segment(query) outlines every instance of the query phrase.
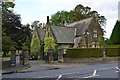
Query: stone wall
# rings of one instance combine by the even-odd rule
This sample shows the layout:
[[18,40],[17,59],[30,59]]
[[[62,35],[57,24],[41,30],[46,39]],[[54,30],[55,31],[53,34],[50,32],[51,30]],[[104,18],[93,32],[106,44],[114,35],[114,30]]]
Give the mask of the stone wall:
[[2,60],[2,69],[10,68],[11,66],[11,61],[9,60]]
[[120,57],[107,57],[105,58],[102,57],[98,58],[64,58],[64,61],[62,62],[73,63],[96,63],[105,62],[116,61],[120,61]]

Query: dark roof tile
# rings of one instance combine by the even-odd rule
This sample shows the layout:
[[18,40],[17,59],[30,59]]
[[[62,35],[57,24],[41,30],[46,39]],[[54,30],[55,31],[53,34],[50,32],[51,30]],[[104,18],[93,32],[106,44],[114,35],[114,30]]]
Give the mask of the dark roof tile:
[[57,41],[57,43],[66,43],[73,44],[74,42],[74,37],[75,33],[74,35],[75,29],[75,28],[62,27],[58,26],[51,26],[51,28]]

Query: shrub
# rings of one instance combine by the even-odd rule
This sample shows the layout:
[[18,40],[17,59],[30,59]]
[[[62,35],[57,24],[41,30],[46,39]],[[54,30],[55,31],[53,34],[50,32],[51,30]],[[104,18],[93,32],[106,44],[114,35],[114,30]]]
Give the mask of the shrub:
[[38,56],[39,53],[40,55],[40,43],[38,38],[33,38],[31,44],[30,51],[32,56],[33,55]]
[[120,50],[120,48],[108,48],[106,51],[106,56],[113,57],[115,57],[120,56],[120,52],[119,54]]
[[[67,49],[67,54],[63,57],[68,58],[83,58],[96,57],[103,57],[103,49],[101,48],[78,48],[80,49],[76,48],[72,48],[74,49]],[[111,57],[113,57],[120,56],[120,54],[117,53],[120,51],[120,48],[106,48],[106,56]]]
[[103,56],[102,51],[102,49],[98,48],[84,48],[76,49],[72,48],[74,49],[67,49],[67,52],[66,57],[73,58],[80,58],[93,57],[102,57]]

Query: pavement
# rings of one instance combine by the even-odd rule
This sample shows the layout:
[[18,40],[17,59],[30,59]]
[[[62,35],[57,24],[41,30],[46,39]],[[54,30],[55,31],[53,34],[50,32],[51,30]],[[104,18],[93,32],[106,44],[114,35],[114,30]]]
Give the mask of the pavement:
[[4,75],[5,74],[17,73],[21,73],[34,72],[38,71],[51,70],[59,69],[64,68],[73,67],[82,66],[93,65],[88,63],[87,64],[83,63],[63,63],[55,62],[50,64],[46,63],[44,62],[46,61],[34,60],[33,61],[29,61],[29,65],[18,65],[5,69],[2,70],[2,74]]
[[3,76],[4,74],[8,74],[17,72],[19,70],[26,69],[30,67],[30,65],[18,65],[14,66],[9,67],[11,68],[3,69],[2,72]]
[[[110,63],[104,63],[93,65],[86,66],[74,67],[65,68],[53,70],[38,71],[34,72],[20,73],[16,73],[3,75],[3,80],[7,80],[10,79],[12,80],[13,78],[17,78],[16,80],[20,79],[19,78],[23,80],[24,77],[25,79],[26,80],[33,80],[34,77],[35,80],[39,79],[37,80],[47,80],[45,79],[50,80],[65,80],[63,79],[67,80],[65,79],[70,80],[68,79],[75,80],[82,80],[80,79],[84,80],[82,79],[92,80],[90,79],[88,78],[94,78],[93,80],[99,80],[96,78],[102,78],[102,80],[120,80],[118,79],[119,77],[120,70],[118,62],[112,62]],[[30,79],[31,77],[32,79]]]
[[44,62],[46,61],[36,60],[31,60],[30,62],[29,60],[29,65],[19,65],[12,67],[2,70],[2,74],[5,75],[3,74],[17,73],[21,73],[34,72],[38,71],[53,70],[65,68],[77,67],[84,66],[93,65],[98,64],[100,63],[65,63],[55,62],[50,64],[46,63]]
[[43,62],[45,61],[36,60],[34,61],[29,61],[29,63],[30,67],[28,68],[24,68],[20,70],[16,71],[19,73],[21,73],[34,72],[39,71],[52,70],[66,68],[71,67],[84,66],[90,65],[91,64],[79,63],[60,63],[55,61],[55,62],[50,64]]

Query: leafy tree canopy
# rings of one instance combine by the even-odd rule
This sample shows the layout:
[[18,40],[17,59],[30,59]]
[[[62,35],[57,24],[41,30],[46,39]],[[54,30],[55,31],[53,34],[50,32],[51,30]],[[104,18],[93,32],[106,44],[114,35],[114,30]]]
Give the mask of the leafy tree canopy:
[[[18,47],[19,48],[25,45],[25,46],[28,45],[28,47],[31,46],[27,44],[29,43],[30,43],[31,35],[31,31],[30,26],[29,24],[25,25],[22,25],[21,22],[21,18],[19,14],[15,14],[12,9],[13,7],[14,9],[15,3],[14,5],[13,1],[9,0],[4,0],[0,2],[0,5],[2,5],[2,14],[1,12],[2,16],[0,17],[2,20],[2,41],[6,41],[7,42],[2,42],[2,46],[4,46],[8,46],[9,48],[6,49],[8,49],[7,51],[9,51],[10,45],[9,47],[9,44],[4,44],[8,42],[7,40],[9,40],[11,43],[12,45],[14,42],[14,46]],[[6,50],[5,47],[4,47],[2,49],[5,53],[6,51]],[[7,38],[9,39],[6,39]],[[27,42],[28,41],[30,42]]]
[[120,21],[117,21],[115,25],[111,35],[110,38],[110,42],[115,45],[120,45]]
[[78,21],[82,19],[83,19],[93,16],[94,14],[96,18],[101,25],[101,26],[105,26],[106,22],[106,18],[103,16],[100,15],[100,13],[99,15],[97,11],[91,11],[91,8],[87,6],[88,7],[84,7],[84,6],[80,4],[76,6],[73,10],[67,11],[59,11],[56,13],[52,15],[50,20],[51,20],[52,25],[58,26],[62,26],[73,22]]
[[52,48],[55,50],[55,47],[56,45],[53,37],[48,37],[50,38],[45,38],[44,41],[44,45],[45,43],[44,48],[44,52],[48,52],[49,49]]
[[38,38],[32,38],[30,50],[31,50],[31,53],[34,53],[32,52],[36,53],[40,52],[40,42]]

